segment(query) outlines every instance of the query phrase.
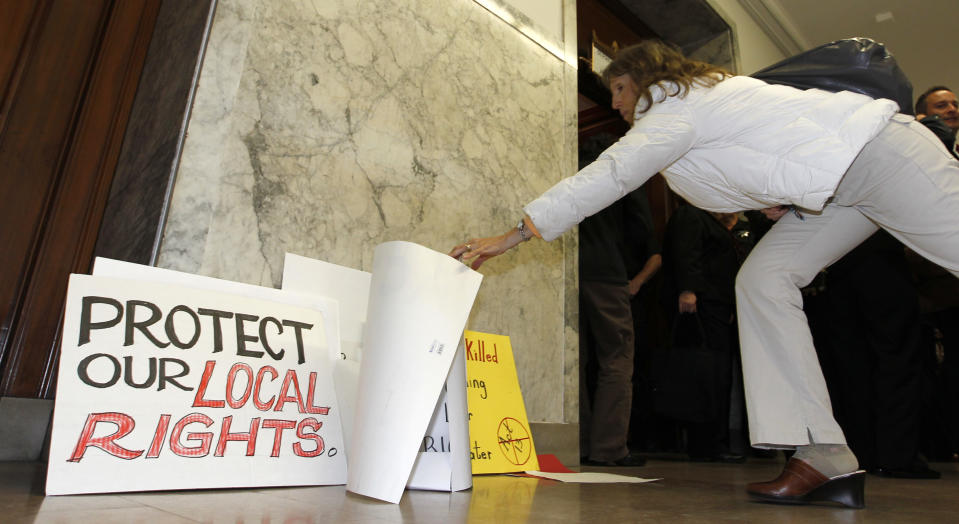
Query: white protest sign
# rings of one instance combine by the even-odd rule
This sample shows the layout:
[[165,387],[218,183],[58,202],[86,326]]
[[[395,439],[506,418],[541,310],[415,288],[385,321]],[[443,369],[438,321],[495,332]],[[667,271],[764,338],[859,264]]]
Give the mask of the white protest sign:
[[288,253],[285,255],[282,288],[285,292],[293,292],[323,300],[329,300],[338,304],[338,316],[340,351],[334,362],[334,381],[340,408],[340,416],[345,442],[349,443],[351,438],[355,408],[356,393],[358,385],[363,331],[366,320],[370,281],[370,273]]
[[284,292],[294,292],[334,300],[338,305],[339,314],[341,350],[340,359],[359,362],[361,358],[362,337],[367,315],[371,274],[367,272],[289,253],[286,253],[284,263],[283,280],[281,286]]
[[407,487],[414,489],[449,491],[458,491],[472,487],[472,478],[469,451],[469,424],[466,388],[459,385],[466,383],[466,364],[462,343],[455,356],[446,382],[421,445]]
[[315,310],[238,295],[169,284],[72,274],[66,303],[47,480],[47,494],[92,493],[147,490],[342,484],[347,476],[336,398],[333,392],[330,353],[323,314]]
[[[353,350],[341,350],[339,300],[312,293],[303,293],[292,290],[282,290],[132,263],[105,258],[96,257],[93,271],[94,275],[129,279],[142,281],[163,282],[196,288],[285,303],[315,310],[321,313],[324,320],[322,328],[326,333],[326,340],[330,359],[334,361],[333,373],[338,407],[337,413],[343,433],[344,452],[350,437],[347,428],[352,428],[353,403],[355,399],[355,385],[358,379],[359,364],[343,360],[347,354],[353,355],[359,348],[359,336],[347,335],[345,344]],[[339,279],[340,285],[356,284],[355,275],[341,274]],[[355,315],[355,299],[347,298],[344,303],[348,314]],[[346,388],[346,392],[340,394],[340,384],[353,384],[352,389]],[[366,287],[362,290],[364,298],[368,293],[368,273],[354,271],[367,275]]]
[[[395,326],[404,324],[412,331],[421,326],[422,334],[456,325],[461,333],[482,277],[446,255],[406,242],[391,242],[377,247],[372,274],[287,253],[284,265],[283,289],[312,293],[337,299],[341,304],[341,325],[343,344],[346,359],[338,362],[335,377],[338,395],[344,410],[358,401],[355,396],[377,399],[414,381],[427,390],[406,391],[396,399],[405,398],[417,404],[415,416],[406,417],[401,412],[373,423],[369,434],[357,435],[352,421],[344,424],[350,451],[350,477],[354,476],[354,464],[362,464],[369,472],[359,474],[349,489],[355,492],[393,502],[399,501],[404,484],[417,489],[460,490],[472,486],[468,449],[468,424],[465,391],[465,360],[451,367],[452,353],[441,357],[445,370],[428,365],[415,370],[415,357],[399,368],[394,361],[399,354],[382,356],[371,361],[368,355],[385,334],[397,333]],[[345,414],[343,419],[369,419],[371,411],[379,411],[373,399],[366,404],[357,406],[353,415]],[[444,379],[450,384],[448,400],[439,399]],[[376,280],[379,267],[381,284],[370,292],[372,280]],[[458,335],[443,347],[454,347],[462,340]],[[410,443],[398,450],[396,436]],[[361,347],[363,358],[364,379],[359,372]],[[411,371],[406,376],[390,372],[402,369]],[[360,336],[373,336],[374,346]],[[439,380],[439,386],[430,390],[434,380]],[[380,315],[367,314],[377,307]],[[354,451],[357,441],[363,448]]]
[[[350,456],[347,489],[355,493],[396,503],[402,495],[439,397],[462,339],[462,333],[483,277],[449,256],[409,242],[389,242],[379,245],[375,250],[355,416],[350,449],[358,451]],[[449,388],[465,387],[464,381]],[[469,451],[455,446],[456,453]]]

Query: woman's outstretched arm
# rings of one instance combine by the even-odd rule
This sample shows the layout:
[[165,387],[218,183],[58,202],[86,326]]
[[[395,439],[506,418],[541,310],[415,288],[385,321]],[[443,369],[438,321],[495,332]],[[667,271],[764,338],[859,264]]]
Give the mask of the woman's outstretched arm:
[[465,262],[472,260],[470,267],[476,271],[486,260],[504,253],[518,244],[530,240],[533,236],[540,237],[529,217],[525,217],[520,225],[501,235],[483,238],[474,238],[456,246],[450,251],[449,255]]

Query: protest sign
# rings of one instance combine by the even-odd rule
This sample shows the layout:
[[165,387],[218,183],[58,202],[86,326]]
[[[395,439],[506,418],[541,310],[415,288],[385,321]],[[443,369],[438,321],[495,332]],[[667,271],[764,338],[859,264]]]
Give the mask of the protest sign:
[[147,490],[340,484],[346,481],[346,462],[333,385],[327,322],[319,311],[268,300],[173,284],[72,274],[66,302],[47,480],[47,494],[92,493]]
[[[366,322],[371,274],[367,272],[286,252],[281,288],[285,291],[294,292],[338,303],[338,316],[340,339],[340,352],[334,360],[334,380],[344,435],[344,441],[348,444],[351,438],[359,376],[363,332]],[[349,460],[349,449],[347,449],[347,460]]]
[[473,474],[502,473],[535,470],[539,468],[537,457],[518,380],[509,337],[466,330],[464,334],[467,377],[467,395],[469,411],[470,453]]
[[471,469],[468,451],[469,434],[467,409],[466,388],[462,386],[466,379],[466,372],[464,352],[462,342],[456,353],[446,382],[419,450],[407,487],[414,489],[453,491],[463,490],[472,486]]
[[[389,242],[378,246],[374,255],[374,267],[364,287],[357,282],[357,270],[287,254],[282,288],[321,294],[341,301],[352,300],[353,307],[343,306],[341,321],[345,349],[348,337],[362,333],[362,341],[355,341],[358,349],[344,361],[359,364],[355,387],[341,387],[339,372],[336,376],[338,394],[347,404],[353,391],[355,410],[346,431],[349,436],[349,491],[391,502],[398,502],[405,486],[427,489],[461,490],[471,486],[467,449],[465,394],[460,397],[465,370],[456,381],[446,379],[457,372],[451,368],[466,320],[483,277],[448,256],[408,242]],[[447,402],[439,401],[445,381],[449,385]],[[366,302],[358,301],[360,287],[369,290]],[[450,444],[439,445],[439,435],[445,441],[448,430]],[[353,286],[342,284],[352,278]]]
[[350,456],[347,489],[355,493],[397,503],[407,483],[438,398],[446,381],[468,317],[483,276],[449,256],[409,242],[389,242],[379,245],[375,250],[355,416],[350,448],[359,451]]

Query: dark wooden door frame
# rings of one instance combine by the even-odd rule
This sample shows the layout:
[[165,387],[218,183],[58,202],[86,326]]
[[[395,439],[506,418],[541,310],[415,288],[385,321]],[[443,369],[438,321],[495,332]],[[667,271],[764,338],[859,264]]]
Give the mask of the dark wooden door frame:
[[[87,273],[133,100],[162,0],[50,0],[34,2],[29,12],[15,0],[3,0],[0,13],[11,13],[16,16],[0,22],[1,43],[9,45],[0,59],[0,80],[4,81],[0,111],[0,194],[15,202],[28,180],[38,181],[31,188],[40,198],[22,205],[32,206],[19,223],[13,209],[4,216],[4,231],[0,237],[20,247],[0,257],[3,282],[0,309],[0,396],[50,398],[56,374],[60,322],[69,273]],[[5,25],[25,22],[28,28],[4,32]]]

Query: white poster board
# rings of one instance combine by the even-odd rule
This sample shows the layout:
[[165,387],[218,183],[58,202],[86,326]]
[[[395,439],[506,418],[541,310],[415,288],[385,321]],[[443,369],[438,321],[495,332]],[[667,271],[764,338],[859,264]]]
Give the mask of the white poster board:
[[[341,328],[343,344],[345,359],[337,363],[337,393],[343,406],[356,406],[352,416],[344,414],[345,430],[349,444],[350,479],[347,488],[357,493],[397,503],[405,486],[423,489],[461,490],[472,486],[468,452],[468,424],[465,393],[465,361],[451,367],[464,325],[483,277],[448,256],[408,242],[389,242],[376,247],[373,274],[288,254],[284,266],[283,289],[328,296],[341,302]],[[401,401],[404,408],[394,413],[384,412],[384,406]],[[440,396],[448,377],[449,396],[444,403]],[[370,290],[364,300],[358,292],[360,288]],[[438,435],[447,440],[451,443],[440,447]],[[343,377],[356,381],[349,384]]]
[[66,302],[46,490],[48,494],[60,494],[204,488],[342,484],[346,479],[346,462],[336,399],[333,389],[328,326],[321,311],[240,295],[173,284],[72,274]]
[[469,424],[466,388],[459,385],[466,383],[466,363],[462,343],[455,356],[447,379],[419,449],[407,486],[412,489],[447,491],[458,491],[472,487],[472,477],[469,453]]
[[340,350],[334,362],[334,379],[345,443],[349,443],[351,438],[356,396],[358,386],[363,332],[366,320],[371,275],[367,272],[288,253],[285,255],[282,285],[283,291],[330,301],[338,304],[339,345]]

